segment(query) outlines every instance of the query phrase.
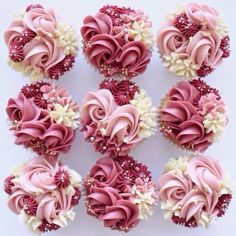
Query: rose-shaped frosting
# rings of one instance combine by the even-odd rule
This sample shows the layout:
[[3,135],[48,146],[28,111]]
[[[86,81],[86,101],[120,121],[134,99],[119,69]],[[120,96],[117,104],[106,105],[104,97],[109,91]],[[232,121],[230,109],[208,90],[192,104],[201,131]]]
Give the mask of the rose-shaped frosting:
[[107,15],[102,13],[98,13],[94,16],[88,16],[83,20],[83,24],[84,24],[81,28],[81,34],[84,40],[88,41],[94,36],[98,34],[112,34],[112,30],[113,28],[111,18]]
[[91,193],[87,196],[88,212],[98,217],[99,216],[105,213],[108,206],[112,206],[115,205],[118,200],[122,198],[120,196],[116,189],[115,189],[111,187],[107,186],[105,187],[91,187],[90,192]]
[[187,47],[186,52],[190,55],[192,62],[201,66],[205,64],[214,68],[217,64],[221,62],[222,58],[223,52],[220,48],[221,43],[221,39],[219,35],[217,33],[213,32],[210,33],[206,32],[200,31],[194,35],[190,41]]
[[6,31],[5,30],[4,37],[5,43],[9,46],[12,40],[15,38],[17,39],[23,32],[25,28],[24,29],[24,25],[22,21],[20,20],[14,20]]
[[147,49],[143,43],[138,41],[134,41],[126,44],[122,47],[122,52],[118,60],[116,61],[121,62],[122,68],[128,69],[127,70],[129,75],[130,75],[134,76],[144,72],[146,68],[150,61],[151,53],[151,52],[147,50]]
[[118,143],[123,142],[130,144],[140,141],[138,137],[139,125],[139,113],[136,107],[130,104],[126,104],[128,105],[121,106],[119,107],[112,113],[110,117],[103,121],[99,124],[99,128],[104,131],[104,136],[108,136],[111,139],[116,139]]
[[25,26],[35,32],[39,35],[44,35],[51,36],[56,32],[57,20],[58,20],[56,15],[54,11],[50,9],[50,10],[45,9],[41,8],[34,8],[29,11],[24,15],[23,22]]
[[116,62],[117,56],[121,51],[121,47],[117,40],[113,37],[111,35],[105,34],[100,34],[92,37],[90,42],[90,46],[89,47],[85,49],[85,53],[88,57],[90,63],[96,66],[99,68],[104,64],[111,64]]
[[85,122],[91,120],[97,123],[99,121],[107,117],[115,110],[117,106],[114,100],[114,98],[110,91],[105,89],[101,89],[95,92],[91,92],[87,93],[84,99],[83,104],[81,108],[81,120]]
[[106,214],[103,215],[102,218],[106,227],[110,227],[112,228],[125,230],[125,231],[135,226],[138,222],[138,215],[139,215],[137,206],[127,200],[117,200],[116,205],[110,206],[109,205],[106,209]]
[[184,198],[192,189],[192,182],[185,178],[184,176],[176,175],[169,173],[164,173],[159,179],[157,185],[159,192],[160,199],[163,201],[169,201],[174,205]]
[[95,182],[96,180],[96,186],[102,187],[104,186],[108,186],[112,187],[116,185],[117,179],[122,170],[120,166],[117,162],[108,157],[104,157],[104,158],[99,159],[90,171],[90,177],[94,179]]
[[204,29],[214,30],[216,26],[216,21],[219,14],[215,9],[207,5],[201,5],[193,3],[186,5],[186,13],[189,19],[193,22],[200,24],[204,27]]
[[32,39],[30,43],[25,45],[23,49],[25,57],[23,61],[23,65],[26,67],[31,65],[33,69],[38,72],[45,72],[47,76],[48,74],[49,69],[56,65],[60,62],[65,58],[65,54],[63,53],[63,49],[59,47],[58,46],[56,39],[55,39],[51,37],[37,37]]
[[220,185],[220,181],[222,181],[224,177],[224,174],[221,166],[219,162],[219,161],[216,160],[212,158],[200,156],[196,156],[196,158],[192,158],[187,168],[188,174],[192,181],[202,190],[204,190],[212,194],[212,191],[219,191],[221,186]]
[[10,98],[12,99],[9,99],[6,110],[8,116],[11,121],[16,121],[21,123],[24,122],[36,120],[38,119],[41,113],[41,112],[40,108],[35,105],[33,101],[33,99],[29,99],[25,97],[21,92],[16,99]]
[[25,190],[30,193],[38,193],[43,192],[48,190],[52,190],[56,188],[54,177],[55,174],[59,168],[58,162],[54,165],[45,159],[41,158],[34,158],[33,160],[28,163],[23,167],[19,176],[21,184],[24,190]]
[[158,34],[157,41],[157,45],[159,50],[161,54],[169,54],[172,52],[176,52],[183,53],[184,55],[187,45],[187,41],[186,39],[180,31],[180,30],[173,26],[169,25],[166,26],[162,28]]

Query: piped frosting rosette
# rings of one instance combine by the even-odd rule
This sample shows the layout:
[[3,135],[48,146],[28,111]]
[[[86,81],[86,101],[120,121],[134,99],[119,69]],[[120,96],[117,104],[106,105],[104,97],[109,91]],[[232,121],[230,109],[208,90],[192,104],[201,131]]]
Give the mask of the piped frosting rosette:
[[165,67],[167,67],[169,71],[181,77],[185,77],[187,79],[191,79],[195,77],[204,77],[211,73],[222,61],[225,58],[230,57],[230,42],[228,34],[228,28],[224,23],[219,13],[213,8],[207,5],[201,5],[194,3],[188,5],[184,8],[182,8],[168,16],[168,20],[159,31],[157,37],[157,46]]
[[8,47],[9,55],[8,64],[14,69],[21,72],[25,75],[30,77],[34,81],[36,81],[44,78],[59,79],[65,72],[70,70],[73,66],[77,52],[78,45],[75,30],[69,25],[51,9],[46,9],[42,6],[38,4],[32,4],[34,5],[29,5],[23,13],[13,21],[5,32],[4,36],[5,42]]
[[104,223],[104,226],[116,230],[128,232],[138,224],[140,220],[146,219],[153,214],[153,208],[157,203],[158,197],[155,184],[152,181],[151,174],[146,165],[143,164],[136,161],[131,157],[127,156],[124,156],[114,159],[107,157],[100,158],[92,167],[88,175],[84,181],[84,186],[86,190],[86,201],[85,199],[88,214],[95,217]]
[[81,194],[80,190],[81,184],[81,176],[76,172],[65,165],[59,163],[56,158],[53,158],[49,161],[42,157],[36,157],[18,167],[5,179],[4,186],[5,192],[9,195],[8,202],[8,206],[15,214],[19,216],[20,220],[27,226],[29,230],[34,232],[39,233],[57,230],[62,227],[66,227],[74,220],[75,216],[74,208],[79,202]]
[[212,158],[200,154],[192,157],[188,156],[180,157],[177,159],[171,159],[165,166],[165,171],[158,180],[157,186],[162,210],[163,210],[165,219],[171,219],[175,224],[193,228],[198,226],[207,227],[213,223],[218,217],[222,217],[225,213],[232,198],[232,192],[225,172],[222,168],[220,162]]
[[96,151],[103,154],[106,153],[112,157],[120,156],[128,154],[131,150],[133,148],[139,144],[140,142],[154,134],[156,130],[156,109],[152,104],[151,99],[144,90],[139,88],[136,84],[128,80],[117,81],[112,79],[105,79],[100,85],[99,90],[88,92],[85,96],[80,110],[81,118],[81,129],[84,134],[85,140],[92,143]]
[[47,157],[55,157],[59,154],[68,152],[74,139],[76,130],[79,126],[79,111],[78,104],[72,100],[69,94],[62,86],[46,82],[40,81],[36,83],[24,86],[19,93],[16,98],[10,98],[8,102],[6,110],[10,123],[10,130],[12,130],[15,136],[15,143],[19,145],[23,145],[27,148],[31,149],[38,154]]
[[88,62],[95,66],[100,72],[107,77],[115,75],[130,78],[143,73],[150,61],[151,55],[151,51],[154,41],[153,35],[151,29],[152,24],[147,16],[140,10],[136,10],[129,8],[121,7],[110,5],[106,5],[100,9],[98,13],[94,16],[90,15],[85,18],[83,22],[83,26],[81,28],[81,33],[83,40],[83,47],[84,53],[88,60]]
[[200,79],[189,81],[182,81],[172,88],[162,101],[158,112],[159,128],[164,137],[176,144],[179,147],[193,151],[198,151],[203,152],[212,144],[218,141],[224,130],[227,124],[228,120],[225,109],[225,105],[217,90],[209,86]]

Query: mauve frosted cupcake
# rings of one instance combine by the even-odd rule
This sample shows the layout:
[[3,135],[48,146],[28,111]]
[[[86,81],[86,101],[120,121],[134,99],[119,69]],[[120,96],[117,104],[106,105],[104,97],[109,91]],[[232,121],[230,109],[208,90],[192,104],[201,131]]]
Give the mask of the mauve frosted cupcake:
[[16,70],[23,73],[24,76],[29,76],[32,81],[36,81],[44,78],[48,78],[58,80],[64,73],[72,68],[77,54],[78,46],[76,34],[72,26],[65,23],[64,19],[58,16],[54,10],[45,8],[39,4],[33,4],[28,6],[24,12],[14,19],[4,34],[4,39],[9,51],[9,57],[8,62],[11,67]]
[[65,165],[61,165],[56,158],[51,158],[49,161],[41,157],[37,157],[15,168],[15,170],[5,179],[4,186],[5,192],[9,195],[8,200],[8,206],[12,212],[19,216],[20,219],[28,228],[31,232],[39,233],[57,230],[62,227],[66,227],[74,220],[75,216],[74,208],[79,202],[81,194],[80,190],[81,184],[81,176],[76,172]]
[[68,152],[74,139],[76,130],[79,126],[79,111],[78,104],[72,100],[69,94],[62,86],[40,81],[36,83],[24,86],[19,93],[16,98],[9,98],[6,110],[10,123],[10,130],[12,130],[15,136],[15,143],[18,145],[23,145],[27,148],[29,148],[38,154],[47,157],[57,157],[60,153],[64,153]]
[[212,158],[199,154],[192,157],[188,156],[180,157],[177,159],[171,159],[165,166],[165,172],[160,177],[157,184],[161,206],[162,211],[163,210],[165,219],[171,219],[175,224],[193,228],[200,226],[207,228],[219,217],[222,217],[225,213],[229,205],[232,198],[232,191],[227,176],[220,163],[220,162]]
[[157,41],[157,46],[164,65],[171,72],[179,76],[187,79],[191,79],[195,77],[204,77],[211,73],[224,59],[230,56],[230,42],[228,33],[228,29],[220,15],[214,8],[207,5],[204,5],[193,3],[185,5],[187,6],[179,9],[179,10],[168,15],[168,20],[161,28],[158,33],[156,43]]
[[136,84],[128,80],[117,81],[112,79],[105,79],[100,85],[98,90],[88,92],[84,97],[80,110],[81,131],[83,132],[85,140],[91,142],[97,152],[108,154],[111,157],[126,155],[143,140],[148,138],[156,132],[156,115],[157,117],[156,109],[152,104],[151,99],[144,90],[139,88]]
[[98,160],[95,165],[93,165],[84,181],[84,185],[86,192],[86,201],[85,199],[88,214],[93,216],[104,223],[104,226],[116,230],[127,232],[136,226],[140,220],[146,219],[153,214],[153,208],[157,203],[158,197],[155,184],[152,180],[151,174],[146,165],[143,164],[136,161],[131,157],[127,156],[123,156],[116,159],[112,159],[108,157],[103,157]]
[[153,35],[151,29],[152,24],[148,17],[140,10],[135,10],[130,8],[120,7],[112,5],[106,5],[101,8],[97,14],[93,16],[91,15],[85,17],[81,29],[81,33],[83,40],[83,47],[84,53],[88,60],[88,62],[95,66],[104,76],[108,77],[116,75],[128,78],[131,78],[143,73],[146,69],[151,57],[151,51],[154,41]]
[[198,80],[186,81],[181,81],[174,86],[162,100],[158,111],[159,115],[158,119],[160,131],[163,135],[166,138],[180,147],[186,149],[193,151],[198,151],[203,152],[212,144],[219,141],[220,135],[221,137],[228,121],[225,109],[225,105],[219,93],[216,89],[209,86],[204,82],[199,79]]

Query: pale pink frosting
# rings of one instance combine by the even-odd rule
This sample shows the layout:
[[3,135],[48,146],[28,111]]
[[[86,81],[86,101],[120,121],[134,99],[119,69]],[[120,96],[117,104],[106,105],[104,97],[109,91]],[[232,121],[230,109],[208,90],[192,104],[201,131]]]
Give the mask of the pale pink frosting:
[[56,32],[57,20],[58,20],[56,15],[54,11],[50,9],[50,10],[45,9],[41,8],[35,8],[25,13],[23,20],[24,26],[30,29],[35,32],[39,35],[47,35],[51,34],[52,35]]
[[116,205],[108,206],[106,209],[106,214],[105,214],[100,218],[104,221],[104,225],[107,227],[115,228],[116,229],[120,229],[120,227],[129,229],[137,225],[137,224],[139,220],[138,219],[139,211],[136,205],[127,200],[117,200]]
[[205,30],[209,29],[210,30],[215,30],[217,17],[219,16],[219,14],[214,8],[207,5],[200,5],[195,3],[191,3],[186,6],[186,13],[188,17],[191,21],[202,25],[204,29]]
[[138,138],[139,126],[139,113],[136,107],[130,104],[126,104],[128,105],[121,106],[116,109],[109,117],[98,124],[98,128],[102,128],[105,129],[105,136],[108,136],[111,140],[114,139],[119,143],[124,142],[128,144],[131,144],[139,142],[141,140]]
[[189,42],[186,51],[190,56],[193,63],[198,65],[201,66],[204,64],[208,65],[213,67],[220,63],[222,59],[223,52],[220,48],[221,43],[221,39],[219,35],[217,33],[213,32],[209,32],[198,31],[192,38]]
[[16,99],[10,98],[12,99],[9,99],[6,110],[8,116],[11,121],[16,121],[21,123],[23,122],[32,121],[37,121],[41,113],[41,109],[34,104],[33,98],[29,99],[25,97],[22,93],[19,93],[18,97]]
[[100,159],[99,159],[90,171],[90,172],[89,176],[95,180],[96,186],[101,187],[108,186],[113,187],[116,185],[117,179],[122,170],[120,166],[117,162],[112,159],[108,157],[104,157]]
[[150,61],[151,56],[151,52],[147,49],[143,43],[138,41],[133,41],[126,44],[122,47],[122,51],[120,56],[118,60],[116,61],[121,62],[122,68],[123,68],[127,69],[129,74],[132,76],[134,76],[144,72],[146,68]]
[[55,173],[59,170],[59,164],[56,162],[53,166],[51,162],[50,164],[45,158],[34,158],[23,167],[19,176],[22,188],[26,191],[33,194],[34,193],[47,191],[56,189],[57,187],[55,183],[54,178]]
[[191,159],[189,163],[187,171],[189,176],[194,183],[200,188],[198,189],[204,190],[211,194],[212,194],[213,191],[219,191],[220,189],[220,183],[223,179],[224,177],[224,173],[220,164],[219,161],[209,157],[205,156],[195,156],[197,157]]
[[48,77],[48,72],[50,68],[62,61],[65,57],[65,55],[63,52],[63,48],[59,48],[56,39],[49,37],[41,37],[39,38],[33,38],[31,42],[25,45],[23,49],[24,53],[24,59],[22,62],[24,66],[32,66],[34,70],[38,71],[45,72]]
[[86,41],[90,41],[90,39],[94,36],[98,34],[112,34],[113,27],[111,18],[107,15],[99,12],[94,16],[88,16],[83,20],[83,24],[84,24],[81,28],[81,34],[84,40]]
[[192,189],[192,182],[183,176],[176,175],[169,173],[165,173],[160,177],[158,181],[157,186],[159,192],[159,196],[162,201],[169,201],[173,204],[176,204],[184,198]]
[[180,31],[180,30],[173,26],[169,24],[164,26],[163,26],[161,30],[159,32],[157,38],[157,45],[159,50],[161,54],[171,54],[171,52],[182,53],[184,57],[185,54],[186,56],[186,49],[188,41],[186,39]]
[[112,114],[112,113],[117,107],[113,96],[109,90],[105,89],[100,89],[94,92],[88,92],[85,96],[84,101],[83,99],[83,104],[80,111],[81,116],[81,120],[85,122],[85,123],[88,121],[92,121],[91,120],[97,123]]
[[10,42],[16,37],[20,36],[23,32],[25,28],[22,20],[14,20],[6,31],[5,30],[4,37],[5,43],[8,45],[10,45]]

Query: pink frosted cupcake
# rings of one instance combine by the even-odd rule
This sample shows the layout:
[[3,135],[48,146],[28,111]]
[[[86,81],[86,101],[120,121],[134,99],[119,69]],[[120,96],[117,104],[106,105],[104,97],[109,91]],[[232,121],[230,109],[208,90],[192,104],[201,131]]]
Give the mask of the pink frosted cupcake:
[[30,77],[34,81],[36,81],[44,78],[59,79],[65,72],[70,70],[73,66],[77,52],[78,45],[75,31],[71,26],[66,24],[63,19],[58,16],[52,9],[46,9],[42,6],[38,4],[28,5],[25,11],[13,21],[5,32],[4,36],[5,42],[8,47],[9,55],[9,65],[14,69],[21,72],[25,75]]
[[100,72],[107,77],[115,75],[119,75],[123,77],[130,78],[143,73],[150,61],[151,55],[151,51],[154,41],[151,29],[152,24],[147,16],[142,11],[129,8],[113,6],[114,5],[106,5],[101,8],[97,14],[93,16],[89,15],[84,20],[81,29],[81,34],[83,39],[84,53],[90,63],[96,67]]
[[8,206],[14,213],[18,215],[23,223],[27,226],[29,230],[34,232],[39,233],[57,230],[62,227],[66,227],[74,220],[75,216],[74,208],[78,204],[81,195],[80,191],[81,181],[80,175],[68,167],[59,163],[55,157],[49,161],[41,157],[37,157],[16,168],[10,176],[5,179],[4,186],[5,192],[9,195],[8,202]]
[[92,143],[96,151],[103,154],[106,153],[110,156],[113,157],[125,155],[129,153],[133,147],[137,146],[140,142],[154,134],[156,129],[156,109],[152,105],[151,98],[147,96],[146,92],[138,87],[136,84],[128,80],[117,81],[110,79],[105,79],[100,85],[100,89],[92,92],[88,92],[85,96],[80,110],[81,118],[81,130],[83,131],[85,140],[86,140]]
[[168,20],[159,31],[157,37],[157,46],[165,67],[167,67],[169,71],[179,76],[189,79],[196,77],[204,77],[211,73],[224,59],[230,56],[230,45],[228,33],[228,29],[217,11],[213,8],[207,5],[201,5],[192,3],[169,15]]
[[10,98],[8,102],[6,110],[10,123],[10,129],[13,131],[16,138],[14,143],[23,145],[27,148],[30,148],[38,154],[47,157],[55,157],[59,154],[68,152],[75,136],[75,132],[79,125],[79,111],[78,104],[72,100],[67,91],[59,85],[55,85],[51,83],[43,82],[37,82],[37,83],[24,86],[16,98]]
[[160,130],[166,138],[182,148],[190,150],[203,152],[213,143],[218,141],[223,132],[228,121],[228,119],[225,113],[225,105],[217,90],[209,86],[204,82],[199,79],[197,80],[179,82],[176,86],[173,87],[162,101],[158,112],[159,114],[159,122]]
[[108,157],[104,157],[98,160],[94,166],[91,169],[84,181],[84,186],[86,190],[86,205],[88,214],[94,216],[103,222],[105,227],[121,231],[127,232],[136,226],[140,220],[146,219],[153,214],[153,208],[157,203],[157,194],[156,187],[152,180],[151,174],[146,165],[143,164],[136,161],[131,157],[127,156],[123,156],[116,159],[112,159]]
[[159,193],[159,197],[161,202],[161,207],[164,213],[164,219],[171,219],[175,224],[193,228],[198,226],[207,227],[213,223],[218,217],[222,217],[225,213],[232,198],[232,192],[224,171],[219,161],[209,157],[201,155],[197,155],[192,158],[188,156],[172,159],[165,165],[165,171],[159,179],[157,185]]

